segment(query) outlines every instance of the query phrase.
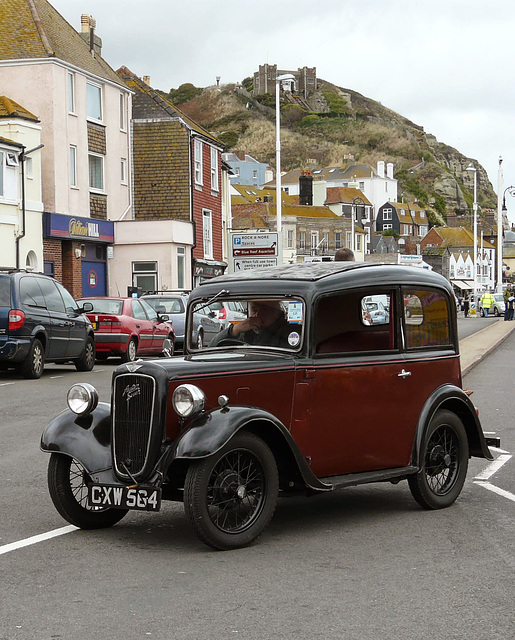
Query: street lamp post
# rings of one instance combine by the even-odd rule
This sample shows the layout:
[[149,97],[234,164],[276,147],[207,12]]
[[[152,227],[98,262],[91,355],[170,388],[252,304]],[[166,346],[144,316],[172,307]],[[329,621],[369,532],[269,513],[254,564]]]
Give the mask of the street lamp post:
[[[501,270],[499,277],[498,283],[500,283],[500,289],[498,286],[498,292],[502,294],[503,272],[503,244],[502,225],[498,234],[498,251],[500,255],[500,266]],[[507,216],[506,198],[506,192],[508,192],[511,196],[515,196],[515,186],[511,185],[504,189],[502,197],[502,207],[500,219],[502,224],[502,218],[505,213]],[[499,268],[499,260],[498,262],[498,270]]]
[[467,169],[467,171],[472,171],[474,178],[474,187],[473,210],[473,231],[474,235],[473,246],[473,262],[474,278],[473,282],[474,292],[475,318],[479,317],[478,316],[477,286],[477,207],[478,209],[477,200],[477,169],[471,164]]
[[357,204],[364,205],[365,201],[360,197],[356,197],[352,200],[351,213],[351,248],[354,254],[355,250],[355,221],[357,209]]
[[501,193],[503,185],[503,178],[502,165],[503,159],[499,156],[498,181],[498,190],[497,213],[497,285],[496,289],[497,293],[503,293],[502,284],[503,280],[502,273],[503,249],[503,236],[502,213]]
[[283,249],[282,232],[282,198],[281,175],[281,151],[280,128],[280,83],[284,80],[295,80],[294,74],[284,74],[276,77],[276,90],[275,94],[276,110],[276,223],[278,238],[278,263],[280,266],[283,262],[283,257],[282,253]]

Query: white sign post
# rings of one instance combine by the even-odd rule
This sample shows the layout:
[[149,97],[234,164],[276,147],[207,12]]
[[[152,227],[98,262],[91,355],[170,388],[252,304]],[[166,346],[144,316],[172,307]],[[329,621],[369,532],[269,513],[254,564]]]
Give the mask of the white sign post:
[[252,269],[265,267],[276,266],[278,262],[278,233],[247,233],[231,232],[230,272],[232,273]]

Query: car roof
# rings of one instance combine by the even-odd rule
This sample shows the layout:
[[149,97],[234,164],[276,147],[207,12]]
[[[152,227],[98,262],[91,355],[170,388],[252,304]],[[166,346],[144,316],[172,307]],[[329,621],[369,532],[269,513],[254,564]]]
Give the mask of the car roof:
[[332,262],[319,263],[298,263],[244,271],[221,276],[204,281],[192,293],[192,297],[215,295],[224,289],[229,293],[258,293],[264,289],[268,292],[279,295],[298,295],[302,292],[312,290],[319,292],[363,286],[378,286],[391,287],[397,284],[431,286],[445,289],[452,294],[452,288],[448,280],[439,274],[423,268],[394,264],[384,264],[360,262]]

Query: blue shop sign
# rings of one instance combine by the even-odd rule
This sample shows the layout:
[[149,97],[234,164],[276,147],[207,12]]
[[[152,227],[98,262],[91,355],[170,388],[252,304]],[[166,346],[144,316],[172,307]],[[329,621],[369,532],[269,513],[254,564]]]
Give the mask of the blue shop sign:
[[44,237],[51,237],[63,239],[70,239],[113,244],[114,240],[114,223],[110,221],[74,216],[44,212],[43,217],[43,227]]

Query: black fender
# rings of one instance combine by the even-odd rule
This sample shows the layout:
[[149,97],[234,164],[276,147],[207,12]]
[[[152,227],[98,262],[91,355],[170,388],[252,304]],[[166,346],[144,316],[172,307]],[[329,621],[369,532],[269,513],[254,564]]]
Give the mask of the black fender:
[[111,422],[110,403],[99,403],[93,412],[84,416],[78,416],[69,409],[65,409],[49,423],[42,434],[40,446],[41,450],[50,453],[56,452],[68,455],[77,460],[90,474],[112,468],[111,443]]
[[436,389],[427,400],[420,414],[417,426],[412,454],[412,466],[422,467],[421,453],[422,445],[425,432],[436,411],[440,409],[446,409],[456,414],[464,425],[468,439],[470,456],[478,457],[493,460],[493,457],[486,443],[481,425],[475,408],[468,395],[460,388],[451,384],[446,384]]
[[307,488],[313,491],[330,491],[334,487],[322,483],[312,472],[305,458],[287,428],[272,414],[262,409],[249,406],[230,406],[203,413],[191,422],[187,429],[176,442],[168,462],[171,463],[175,460],[188,460],[205,458],[217,452],[237,433],[243,429],[250,431],[264,440],[271,448],[278,461],[278,465],[288,466],[287,457],[291,465],[295,466],[295,472],[300,475]]

